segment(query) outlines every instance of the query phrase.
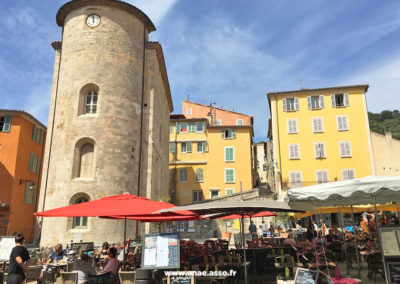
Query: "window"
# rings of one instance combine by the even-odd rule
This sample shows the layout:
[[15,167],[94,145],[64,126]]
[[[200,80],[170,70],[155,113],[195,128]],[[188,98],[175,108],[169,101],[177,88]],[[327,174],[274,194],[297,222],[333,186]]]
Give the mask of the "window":
[[35,205],[37,196],[37,187],[32,183],[26,183],[25,189],[24,202],[26,204],[31,205]]
[[0,132],[10,132],[11,126],[11,117],[10,115],[0,116]]
[[288,134],[293,134],[298,133],[297,119],[289,119],[287,120]]
[[193,193],[193,203],[202,201],[203,199],[203,192],[199,190],[194,190]]
[[318,143],[314,143],[314,150],[315,158],[320,159],[326,158],[325,147],[325,143],[319,142]]
[[189,122],[188,124],[188,128],[189,132],[195,132],[196,130],[196,123],[194,122]]
[[290,188],[297,188],[302,187],[302,175],[301,171],[291,171],[290,173],[289,171],[290,183]]
[[218,189],[210,189],[210,197],[211,199],[216,198],[220,197],[219,196],[220,190]]
[[316,133],[320,133],[324,131],[323,124],[323,119],[321,118],[312,118],[312,122],[313,132]]
[[197,142],[197,152],[199,153],[206,152],[206,150],[207,142],[205,141],[201,142]]
[[316,179],[318,184],[325,183],[329,182],[328,171],[326,170],[318,170],[320,171],[316,171]]
[[180,178],[180,182],[186,182],[187,180],[187,170],[186,168],[182,168],[181,170],[180,168],[180,175],[179,173]]
[[196,168],[196,182],[203,182],[203,170],[202,168],[198,168],[197,170]]
[[87,93],[85,103],[85,108],[84,113],[87,114],[95,114],[97,110],[97,99],[98,97],[97,92],[96,92],[92,90]]
[[355,173],[354,169],[343,169],[341,170],[342,176],[342,180],[348,180],[355,179]]
[[175,153],[176,149],[176,143],[174,142],[170,142],[169,145],[169,152],[171,153]]
[[225,162],[233,162],[234,160],[234,147],[225,147],[225,154],[224,156]]
[[299,110],[299,99],[296,97],[292,98],[285,98],[282,100],[283,104],[283,111],[294,111]]
[[36,153],[31,152],[30,155],[28,170],[33,173],[39,174],[41,166],[41,158],[40,156],[35,154]]
[[268,168],[266,164],[264,164],[263,167],[263,171],[267,171]]
[[182,142],[181,145],[181,153],[191,153],[192,151],[192,142]]
[[188,126],[186,122],[183,122],[179,123],[179,132],[182,133],[187,133],[188,131]]
[[174,127],[173,123],[170,123],[169,125],[169,129],[170,133],[173,133],[173,127]]
[[338,131],[345,131],[349,130],[348,123],[348,117],[346,116],[337,116],[337,127]]
[[324,108],[324,96],[322,95],[318,95],[314,96],[308,96],[307,99],[308,109],[319,109]]
[[230,195],[234,194],[234,189],[232,188],[226,188],[226,195]]
[[33,127],[32,136],[32,140],[36,142],[36,143],[43,144],[44,135],[44,131],[43,129],[39,129],[34,123]]
[[[73,220],[73,228],[78,229],[85,229],[87,226],[87,217],[74,217]],[[81,197],[77,199],[74,204],[78,204],[90,201],[85,197]]]
[[340,154],[341,157],[352,157],[351,148],[350,142],[349,141],[345,141],[343,142],[339,142]]
[[346,93],[339,93],[335,94],[331,94],[331,101],[332,107],[342,107],[349,106],[349,95]]
[[188,108],[186,112],[187,115],[191,115],[192,113],[192,109],[190,108]]
[[197,122],[196,125],[197,127],[196,132],[204,132],[204,122]]
[[220,119],[216,119],[215,123],[217,124],[215,125],[221,125],[221,120]]
[[289,159],[300,159],[299,146],[299,144],[289,144]]
[[234,169],[225,169],[225,183],[234,183],[235,181],[234,173]]
[[239,126],[243,125],[243,120],[241,119],[236,119],[236,125],[240,125]]
[[231,139],[236,138],[236,133],[235,129],[225,129],[221,130],[221,137],[224,139]]
[[94,148],[92,144],[86,143],[88,144],[84,144],[81,148],[80,158],[80,162],[79,177],[91,177],[92,175],[93,156]]

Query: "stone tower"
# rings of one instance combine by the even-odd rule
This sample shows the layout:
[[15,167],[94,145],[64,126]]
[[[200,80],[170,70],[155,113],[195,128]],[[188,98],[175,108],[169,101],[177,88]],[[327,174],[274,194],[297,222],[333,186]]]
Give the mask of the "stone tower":
[[[153,23],[142,11],[127,3],[114,0],[73,0],[62,6],[56,16],[57,23],[62,29],[62,40],[51,44],[56,52],[44,164],[38,211],[51,209],[127,192],[155,200],[168,199],[168,164],[169,114],[173,109],[168,79],[162,50],[159,43],[147,41],[149,33],[155,30]],[[122,242],[123,228],[123,221],[101,219],[96,217],[88,218],[44,218],[42,224],[41,245],[44,246],[73,241],[94,241],[96,245],[106,241],[112,243]],[[128,221],[128,236],[134,237],[136,232],[136,222]]]

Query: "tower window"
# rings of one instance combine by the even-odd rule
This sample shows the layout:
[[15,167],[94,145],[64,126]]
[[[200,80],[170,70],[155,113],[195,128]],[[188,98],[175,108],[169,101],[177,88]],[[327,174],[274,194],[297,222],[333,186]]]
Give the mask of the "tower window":
[[98,95],[95,91],[91,90],[86,96],[85,107],[84,113],[87,114],[93,114],[97,112],[97,99]]
[[[83,229],[87,228],[87,217],[74,217],[72,227],[75,229]],[[74,204],[78,204],[90,201],[85,197],[79,197],[74,203]]]
[[93,145],[88,143],[89,144],[85,144],[81,147],[80,158],[80,162],[79,177],[91,177],[92,175],[92,171],[93,155],[94,149]]

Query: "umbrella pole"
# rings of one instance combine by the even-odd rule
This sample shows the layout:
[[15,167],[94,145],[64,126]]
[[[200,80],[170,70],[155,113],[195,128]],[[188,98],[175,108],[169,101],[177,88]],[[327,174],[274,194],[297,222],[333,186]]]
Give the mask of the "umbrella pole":
[[[340,226],[342,230],[343,236],[343,240],[345,245],[345,234],[344,225],[343,214],[341,212],[341,208],[342,207],[338,206],[338,210],[341,223],[341,226]],[[349,266],[348,261],[347,255],[347,251],[345,248],[344,252],[345,250],[346,267],[347,273],[347,277],[350,278]]]
[[375,220],[376,228],[378,236],[381,249],[382,259],[384,270],[385,275],[385,279],[388,279],[388,275],[387,270],[385,263],[385,260],[383,252],[383,246],[381,234],[380,229],[380,225],[378,217],[378,212],[376,204],[376,196],[374,196],[374,202],[375,216]]
[[356,255],[358,269],[358,273],[359,279],[361,279],[360,264],[358,248],[357,237],[357,229],[355,225],[354,218],[353,205],[350,206],[351,211],[352,221],[353,228],[355,241]]
[[[323,251],[325,255],[325,264],[328,271],[328,275],[330,275],[328,261],[326,256],[325,241],[325,230],[323,234],[322,229],[322,224],[321,226],[321,239]],[[320,223],[322,219],[324,222],[323,217],[323,210],[322,205],[321,203],[321,208]],[[325,228],[326,230],[326,225],[324,221]]]
[[241,222],[242,234],[243,253],[244,259],[244,264],[245,280],[245,284],[247,284],[247,274],[246,257],[246,251],[245,242],[244,225],[244,214],[242,210]]
[[125,215],[124,222],[124,230],[123,245],[123,261],[122,270],[124,270],[125,254],[125,246],[126,232],[127,222],[127,218]]
[[396,202],[397,216],[398,219],[400,216],[399,209],[398,202]]

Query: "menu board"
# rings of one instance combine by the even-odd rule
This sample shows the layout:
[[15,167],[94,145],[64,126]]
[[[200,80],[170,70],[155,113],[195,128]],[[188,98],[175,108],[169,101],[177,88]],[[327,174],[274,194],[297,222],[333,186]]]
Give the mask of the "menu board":
[[297,268],[297,269],[294,281],[295,284],[315,284],[318,276],[318,271],[309,270],[307,269]]
[[381,233],[383,249],[383,253],[385,257],[400,257],[400,227],[396,226],[393,226],[389,227],[385,227],[380,229]]
[[180,260],[179,239],[177,234],[163,234],[161,235],[144,235],[142,243],[143,252],[142,255],[142,268],[147,269],[170,268],[180,268]]
[[0,261],[2,262],[7,261],[7,262],[9,261],[12,249],[15,247],[15,237],[13,236],[4,236],[6,237],[1,237],[0,242]]
[[76,254],[77,253],[84,252],[94,249],[94,243],[92,242],[78,242],[74,243],[70,243],[70,247],[69,248],[70,250],[74,250]]
[[400,262],[387,262],[387,269],[389,284],[400,284]]
[[168,284],[194,284],[196,283],[195,278],[193,275],[191,276],[187,274],[186,275],[174,276],[168,276],[167,283]]

